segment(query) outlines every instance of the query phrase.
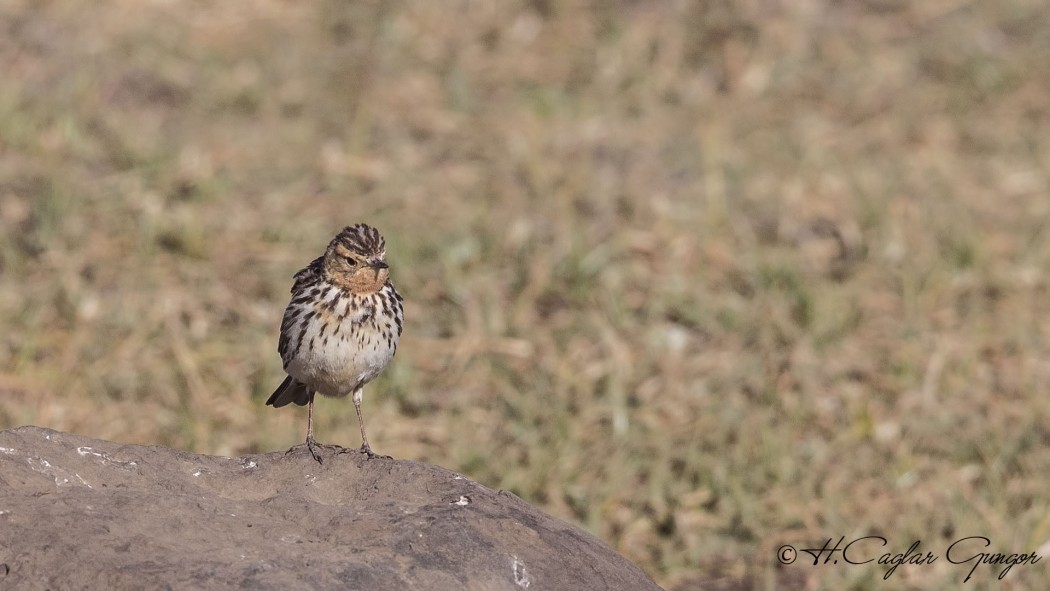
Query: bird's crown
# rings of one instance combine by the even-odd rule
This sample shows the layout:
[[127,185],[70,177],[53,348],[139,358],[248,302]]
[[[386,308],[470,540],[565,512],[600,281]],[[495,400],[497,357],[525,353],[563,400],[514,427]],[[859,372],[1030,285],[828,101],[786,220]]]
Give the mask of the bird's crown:
[[323,267],[326,277],[331,281],[354,293],[367,294],[377,291],[386,283],[389,277],[388,267],[385,261],[386,252],[384,239],[376,229],[363,223],[345,227],[330,243],[324,257]]

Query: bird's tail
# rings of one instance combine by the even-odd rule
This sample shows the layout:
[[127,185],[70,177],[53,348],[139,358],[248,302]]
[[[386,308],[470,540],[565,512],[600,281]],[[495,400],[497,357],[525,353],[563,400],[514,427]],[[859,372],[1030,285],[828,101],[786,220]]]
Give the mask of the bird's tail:
[[284,406],[291,403],[301,406],[307,405],[310,399],[310,392],[308,386],[296,380],[292,376],[288,376],[272,394],[266,402],[267,405],[271,405],[277,408]]

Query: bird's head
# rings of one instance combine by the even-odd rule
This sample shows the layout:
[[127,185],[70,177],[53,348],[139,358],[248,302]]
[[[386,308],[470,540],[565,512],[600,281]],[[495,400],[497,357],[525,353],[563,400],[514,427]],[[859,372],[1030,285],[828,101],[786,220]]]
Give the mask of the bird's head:
[[389,271],[386,259],[385,241],[376,229],[362,223],[344,228],[331,242],[326,251],[323,264],[324,272],[332,282],[348,289],[353,293],[368,294],[378,291],[389,278]]

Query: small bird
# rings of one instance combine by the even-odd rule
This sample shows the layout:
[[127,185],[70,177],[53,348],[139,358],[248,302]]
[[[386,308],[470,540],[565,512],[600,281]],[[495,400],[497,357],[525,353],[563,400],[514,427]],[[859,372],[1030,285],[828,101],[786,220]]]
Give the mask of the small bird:
[[313,405],[315,393],[333,397],[343,397],[351,393],[358,419],[362,442],[360,450],[370,458],[375,457],[367,439],[361,407],[363,386],[378,376],[395,354],[403,327],[403,300],[390,281],[384,238],[372,227],[361,223],[345,228],[332,239],[323,255],[295,274],[291,300],[284,313],[278,349],[288,376],[265,403],[276,408],[292,403],[308,406],[307,448],[316,461],[322,463],[313,434]]

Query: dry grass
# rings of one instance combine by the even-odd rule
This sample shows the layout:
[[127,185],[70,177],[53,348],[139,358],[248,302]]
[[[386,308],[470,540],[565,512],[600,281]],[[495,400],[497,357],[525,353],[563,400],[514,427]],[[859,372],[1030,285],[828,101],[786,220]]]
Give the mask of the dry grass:
[[[395,363],[365,394],[373,444],[379,451],[455,468],[490,486],[506,488],[598,534],[670,589],[932,589],[958,585],[966,571],[942,559],[928,567],[902,567],[887,583],[876,566],[777,567],[773,553],[782,543],[817,544],[830,537],[881,534],[900,552],[916,539],[935,553],[959,536],[987,535],[1001,552],[1031,551],[1050,541],[1050,395],[1050,16],[1044,2],[875,1],[863,2],[329,2],[321,8],[290,2],[223,3],[175,2],[24,2],[0,8],[0,427],[35,424],[112,439],[231,454],[288,447],[303,438],[304,414],[261,404],[282,377],[275,340],[292,273],[317,254],[340,225],[367,220],[386,234],[395,281],[406,298],[407,330]],[[352,404],[320,402],[321,440],[357,445]],[[970,584],[1025,590],[1046,580],[1046,562],[1013,570],[1001,583],[987,567]]]

